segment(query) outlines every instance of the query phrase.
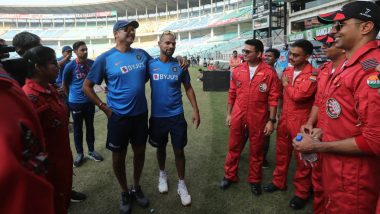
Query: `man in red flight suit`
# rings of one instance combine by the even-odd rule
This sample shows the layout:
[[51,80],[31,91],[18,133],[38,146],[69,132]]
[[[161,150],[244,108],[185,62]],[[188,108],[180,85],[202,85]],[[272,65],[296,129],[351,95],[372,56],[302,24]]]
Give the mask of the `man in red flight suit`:
[[0,213],[35,213],[50,214],[54,213],[53,204],[53,188],[49,182],[45,179],[46,169],[46,154],[44,151],[43,136],[41,127],[39,123],[38,118],[31,104],[19,86],[17,82],[10,78],[0,66],[0,95],[2,104],[0,106],[0,155],[1,159],[0,164]]
[[[242,63],[232,72],[228,100],[228,105],[226,123],[230,127],[229,146],[225,166],[225,175],[220,185],[222,189],[228,188],[232,183],[238,180],[237,172],[241,152],[244,146],[244,134],[248,129],[250,145],[249,168],[248,181],[251,185],[251,190],[253,194],[257,196],[261,194],[261,184],[263,157],[264,135],[269,135],[273,132],[276,115],[277,105],[280,94],[281,86],[275,71],[261,59],[264,47],[260,40],[252,39],[245,42],[245,48],[242,50],[244,55],[244,63]],[[267,112],[269,107],[270,113]]]
[[[301,126],[301,131],[313,135],[315,134],[312,132],[314,125],[320,127],[321,120],[318,120],[319,117],[323,119],[323,116],[317,116],[320,114],[324,114],[326,110],[324,103],[321,103],[322,97],[328,80],[333,74],[337,68],[339,69],[343,64],[345,60],[345,51],[335,46],[334,38],[329,35],[325,35],[314,38],[316,40],[322,42],[322,49],[327,57],[332,61],[327,62],[318,68],[317,88],[317,92],[315,96],[315,100],[308,120],[305,125]],[[313,210],[315,214],[319,214],[324,213],[324,207],[326,202],[323,197],[322,176],[322,166],[321,168],[322,162],[321,155],[319,155],[317,165],[316,163],[312,169],[312,180],[314,196],[313,205]]]
[[[313,51],[313,46],[308,40],[296,40],[291,46],[289,53],[289,60],[292,66],[284,70],[282,77],[282,83],[284,88],[283,103],[283,108],[279,123],[277,134],[276,151],[276,163],[272,183],[264,186],[264,190],[268,192],[273,192],[277,190],[286,190],[286,180],[293,150],[292,144],[292,140],[299,132],[301,125],[306,122],[314,101],[314,97],[317,87],[316,79],[317,73],[308,61]],[[303,160],[300,160],[300,153],[295,151],[296,169],[293,181],[295,188],[295,195],[290,202],[290,206],[294,209],[300,209],[304,207],[310,194],[311,182],[311,167],[305,164]]]
[[[326,213],[375,213],[380,190],[380,129],[378,117],[380,113],[380,95],[376,92],[380,86],[380,82],[377,76],[376,68],[380,61],[380,50],[377,46],[375,39],[380,27],[380,8],[372,2],[356,1],[343,6],[341,10],[332,13],[320,15],[320,21],[330,23],[334,22],[332,33],[335,39],[336,46],[345,50],[347,59],[341,68],[336,70],[329,79],[323,94],[321,102],[325,105],[326,111],[318,116],[320,127],[323,133],[321,143],[314,141],[308,134],[303,134],[303,140],[299,142],[292,141],[296,150],[307,153],[312,152],[320,152],[323,157],[322,165],[323,185],[327,202],[325,209]],[[311,131],[317,132],[318,128]]]

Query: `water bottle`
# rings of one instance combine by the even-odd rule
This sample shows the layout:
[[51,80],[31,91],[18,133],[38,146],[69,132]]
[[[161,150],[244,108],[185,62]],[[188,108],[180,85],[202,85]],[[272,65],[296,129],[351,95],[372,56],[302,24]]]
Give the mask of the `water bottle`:
[[[307,161],[311,163],[317,161],[318,157],[316,153],[301,153],[301,157],[303,161],[304,160]],[[298,142],[300,142],[303,138],[301,133],[298,133],[295,139]]]

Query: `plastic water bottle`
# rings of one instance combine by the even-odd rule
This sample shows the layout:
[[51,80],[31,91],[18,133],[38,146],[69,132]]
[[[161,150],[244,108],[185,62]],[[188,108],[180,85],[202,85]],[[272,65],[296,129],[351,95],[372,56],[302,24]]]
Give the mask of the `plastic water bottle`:
[[[317,161],[318,157],[316,153],[301,153],[301,156],[302,160],[308,161],[308,162],[312,163],[316,161]],[[300,142],[303,138],[301,133],[298,133],[295,139],[298,142]]]

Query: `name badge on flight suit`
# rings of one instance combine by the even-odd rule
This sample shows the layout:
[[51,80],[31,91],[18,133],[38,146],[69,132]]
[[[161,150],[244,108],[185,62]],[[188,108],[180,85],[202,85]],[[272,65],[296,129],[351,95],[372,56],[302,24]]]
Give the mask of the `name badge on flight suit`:
[[329,98],[326,102],[326,112],[329,117],[335,119],[339,117],[341,113],[341,107],[339,103],[336,99],[332,98]]

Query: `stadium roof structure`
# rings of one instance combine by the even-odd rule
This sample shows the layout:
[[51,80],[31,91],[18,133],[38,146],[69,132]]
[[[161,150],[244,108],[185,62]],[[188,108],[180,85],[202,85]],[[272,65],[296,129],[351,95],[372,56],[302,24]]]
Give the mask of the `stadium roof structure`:
[[106,11],[117,11],[117,14],[123,16],[126,14],[126,10],[128,10],[128,14],[136,14],[136,8],[138,14],[145,14],[147,10],[149,15],[156,12],[156,4],[158,12],[166,12],[166,6],[168,11],[173,11],[177,10],[177,3],[179,9],[187,8],[189,2],[189,7],[194,7],[199,5],[200,1],[202,5],[207,4],[224,1],[222,0],[99,0],[92,3],[84,3],[62,4],[56,3],[48,5],[18,5],[20,4],[11,5],[13,4],[3,5],[0,8],[0,13],[7,14],[57,14],[86,13],[90,13]]

